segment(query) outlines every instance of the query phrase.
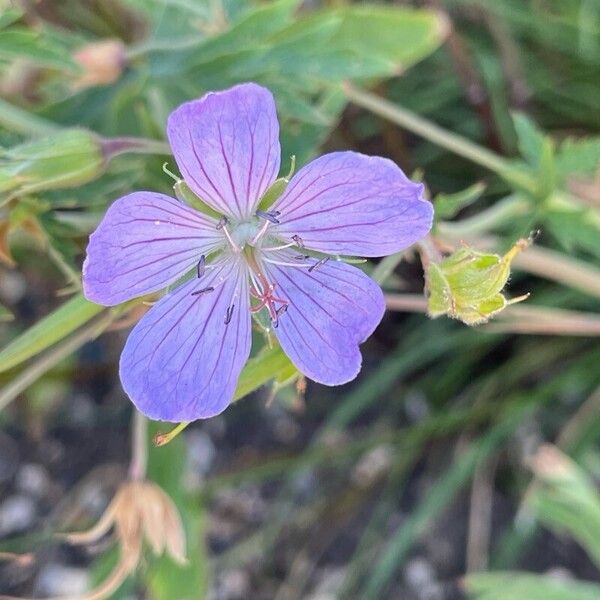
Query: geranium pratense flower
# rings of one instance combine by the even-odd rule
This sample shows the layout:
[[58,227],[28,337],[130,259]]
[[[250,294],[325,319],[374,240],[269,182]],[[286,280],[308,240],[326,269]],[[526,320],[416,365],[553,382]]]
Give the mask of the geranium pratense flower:
[[272,93],[251,82],[183,104],[169,116],[167,134],[177,163],[188,187],[214,211],[214,217],[160,193],[136,192],[115,201],[90,239],[83,274],[85,297],[102,305],[112,305],[163,289],[189,274],[186,281],[162,297],[135,326],[127,341],[120,362],[120,376],[125,390],[139,410],[151,418],[175,422],[210,417],[223,411],[232,399],[241,370],[249,357],[251,342],[251,313],[265,311],[279,342],[299,371],[317,382],[335,386],[352,380],[361,368],[359,345],[373,332],[383,316],[385,305],[381,288],[359,269],[339,260],[325,260],[322,255],[383,256],[402,250],[427,234],[432,222],[432,204],[422,199],[422,185],[411,182],[391,160],[349,152],[337,152],[321,156],[300,170],[270,207],[260,202],[276,180],[280,166],[279,127]]

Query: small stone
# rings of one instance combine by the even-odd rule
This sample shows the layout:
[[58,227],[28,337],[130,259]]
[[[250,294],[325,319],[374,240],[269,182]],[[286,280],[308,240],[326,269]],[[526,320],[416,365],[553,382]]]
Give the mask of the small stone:
[[299,425],[287,414],[282,414],[277,417],[273,425],[274,435],[279,442],[285,444],[289,444],[295,441],[300,431]]
[[329,567],[322,570],[322,571],[318,576],[318,580],[312,593],[307,595],[307,600],[336,600],[338,596],[341,587],[344,581],[346,573],[346,569],[342,568]]
[[36,516],[36,508],[35,503],[30,497],[23,495],[15,495],[6,499],[0,506],[0,537],[9,535],[26,530],[33,524]]
[[216,450],[211,438],[207,433],[199,429],[194,429],[185,434],[186,440],[188,462],[190,470],[202,476],[207,475],[211,468],[216,454]]
[[35,587],[37,595],[53,596],[80,596],[90,589],[90,576],[87,570],[80,568],[53,563],[50,563],[43,567],[38,576]]
[[28,288],[28,284],[24,276],[16,270],[12,270],[4,269],[0,281],[0,290],[2,293],[3,299],[9,304],[13,305],[21,301],[27,292]]
[[417,591],[429,584],[433,583],[435,579],[435,574],[432,566],[425,558],[417,557],[408,561],[404,569],[404,578],[408,586],[414,590]]
[[366,488],[388,471],[391,465],[393,458],[393,450],[391,446],[387,445],[379,445],[363,455],[353,470],[351,476],[352,482],[359,487]]
[[546,576],[556,581],[567,582],[573,580],[573,574],[567,568],[560,566],[555,566],[548,569],[545,573]]
[[244,571],[240,569],[235,569],[223,573],[219,582],[219,590],[222,594],[221,597],[230,600],[242,600],[248,597],[250,585],[249,575]]
[[411,423],[419,423],[427,419],[431,413],[429,404],[425,395],[419,391],[415,390],[407,393],[404,400],[404,409],[407,416]]
[[72,425],[83,427],[91,427],[95,424],[96,411],[94,403],[91,397],[86,394],[77,394],[72,398],[69,409],[69,418]]
[[24,464],[19,470],[16,477],[16,488],[21,492],[35,498],[42,498],[47,491],[50,483],[48,475],[43,466],[36,464]]
[[12,438],[4,434],[0,433],[0,484],[9,481],[15,473],[19,464],[19,455],[16,443]]

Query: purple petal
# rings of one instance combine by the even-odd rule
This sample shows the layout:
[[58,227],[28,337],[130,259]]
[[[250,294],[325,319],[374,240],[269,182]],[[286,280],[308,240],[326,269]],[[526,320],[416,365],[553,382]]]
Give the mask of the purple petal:
[[214,209],[225,215],[241,219],[251,215],[260,198],[277,177],[280,164],[279,128],[273,96],[267,89],[252,83],[246,83],[221,92],[209,93],[198,100],[183,104],[169,116],[167,128],[168,137],[176,160],[185,180],[192,190]]
[[165,195],[151,192],[136,192],[120,198],[111,205],[95,232],[91,235],[83,268],[83,286],[86,299],[109,306],[162,289],[179,278],[197,263],[202,255],[217,247],[223,239],[216,229],[216,221]]
[[273,209],[281,212],[276,231],[284,237],[299,235],[307,248],[331,254],[354,255],[373,257],[392,254],[408,247],[428,233],[432,226],[433,209],[430,203],[422,199],[423,185],[410,181],[396,164],[387,159],[367,156],[353,152],[337,152],[322,156],[307,165],[295,175],[281,198],[274,204]]
[[[251,340],[247,277],[244,264],[238,259],[229,258],[207,266],[207,274],[200,280],[191,280],[163,298],[142,318],[130,334],[122,354],[120,364],[120,375],[123,387],[137,408],[151,419],[174,422],[189,421],[211,417],[223,411],[232,399],[241,370],[249,356]],[[192,293],[214,286],[214,290],[196,295]]]
[[358,345],[367,339],[380,322],[385,310],[383,293],[377,284],[357,268],[337,261],[329,261],[311,273],[307,269],[265,264],[271,279],[276,285],[275,295],[289,300],[288,311],[281,315],[278,326],[275,332],[281,345],[297,368],[310,379],[328,385],[338,385],[354,379],[359,372],[362,360]]

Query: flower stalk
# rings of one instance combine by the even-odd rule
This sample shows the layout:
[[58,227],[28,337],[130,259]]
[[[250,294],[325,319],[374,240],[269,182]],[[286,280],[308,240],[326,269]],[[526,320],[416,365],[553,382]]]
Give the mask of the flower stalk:
[[506,180],[526,190],[531,193],[535,193],[537,186],[534,179],[513,167],[508,160],[460,135],[448,131],[413,112],[388,101],[375,94],[357,88],[349,83],[345,83],[342,89],[347,98],[356,105],[366,109],[464,158],[492,171]]

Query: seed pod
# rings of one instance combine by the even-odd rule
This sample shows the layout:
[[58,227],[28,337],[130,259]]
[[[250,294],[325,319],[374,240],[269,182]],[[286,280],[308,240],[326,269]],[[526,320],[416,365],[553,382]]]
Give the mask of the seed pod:
[[428,296],[428,314],[434,318],[444,314],[462,321],[469,325],[477,325],[485,322],[510,304],[524,300],[527,296],[507,300],[501,292],[509,279],[511,264],[516,255],[529,245],[529,240],[519,240],[504,256],[480,252],[469,247],[463,247],[438,263],[431,263],[427,268]]

